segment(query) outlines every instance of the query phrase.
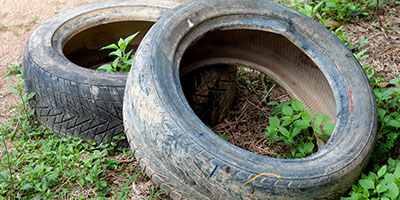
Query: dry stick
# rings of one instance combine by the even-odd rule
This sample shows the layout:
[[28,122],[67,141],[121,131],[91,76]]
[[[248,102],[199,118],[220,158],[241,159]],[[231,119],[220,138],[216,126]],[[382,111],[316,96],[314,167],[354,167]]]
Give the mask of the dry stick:
[[377,2],[376,5],[376,16],[380,27],[383,32],[385,38],[388,39],[389,39],[388,35],[387,35],[386,31],[383,26],[380,18],[379,11],[379,0],[375,1]]

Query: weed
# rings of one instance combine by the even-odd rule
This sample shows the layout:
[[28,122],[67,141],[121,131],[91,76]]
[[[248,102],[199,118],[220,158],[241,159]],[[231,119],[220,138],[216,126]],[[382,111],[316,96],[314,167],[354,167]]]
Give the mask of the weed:
[[[22,74],[18,64],[8,68],[8,74],[15,74],[10,78],[15,78],[18,82],[12,91],[22,103],[12,108],[14,112],[14,118],[0,124],[1,138],[0,152],[5,155],[0,158],[0,197],[7,199],[57,199],[68,198],[75,199],[106,198],[117,186],[122,190],[112,193],[122,199],[132,194],[128,189],[129,185],[141,176],[140,167],[127,166],[129,162],[123,162],[119,159],[130,160],[134,154],[128,149],[117,148],[115,142],[107,142],[103,145],[95,146],[93,142],[86,143],[78,138],[61,138],[57,136],[50,130],[39,125],[34,116],[34,112],[28,109],[28,100],[34,97],[33,93],[24,93]],[[118,185],[111,181],[111,177],[124,173],[125,180],[121,177]],[[157,192],[152,195],[157,196]]]
[[22,70],[21,65],[22,67],[22,62],[18,62],[20,63],[13,65],[9,67],[8,65],[6,68],[6,75],[8,75],[8,77],[12,77],[12,75],[22,74]]
[[0,31],[6,29],[7,27],[7,26],[1,23],[0,24]]
[[360,61],[369,57],[369,56],[368,54],[364,54],[368,51],[369,48],[366,48],[364,49],[359,52],[355,54],[354,55],[356,59]]
[[368,17],[370,13],[375,7],[374,2],[376,1],[370,0],[364,0],[361,4],[357,1],[345,0],[322,0],[323,3],[324,1],[324,5],[321,10],[323,12],[329,17],[336,20],[344,21],[348,21],[354,18],[355,17],[363,18],[364,17]]
[[318,11],[324,3],[323,1],[322,1],[317,4],[313,6],[314,3],[310,4],[305,1],[301,3],[297,0],[295,0],[295,4],[294,8],[300,12],[306,15],[311,18],[313,18],[317,15],[319,15]]
[[384,199],[391,200],[398,199],[399,195],[400,181],[400,161],[398,158],[397,160],[389,159],[388,161],[388,165],[384,165],[375,173],[370,171],[368,175],[362,174],[361,178],[358,182],[358,184],[354,184],[349,194],[350,197],[342,197],[341,200],[352,200],[375,199]]
[[342,28],[345,26],[340,26],[340,27],[333,31],[331,32],[334,34],[350,49],[354,47],[353,46],[350,40],[349,41],[349,36],[351,35],[346,35],[342,30]]
[[111,44],[100,49],[101,50],[111,50],[109,49],[115,50],[110,53],[109,52],[109,56],[117,56],[111,64],[110,63],[100,66],[100,67],[96,69],[100,71],[111,72],[118,72],[116,71],[124,72],[128,72],[130,71],[134,54],[132,54],[133,50],[130,50],[127,54],[125,51],[131,41],[136,37],[139,32],[136,33],[124,39],[120,38],[120,39],[117,46],[117,44]]
[[268,137],[269,141],[281,142],[288,149],[290,149],[290,155],[283,155],[287,158],[300,158],[312,154],[315,147],[313,142],[315,138],[314,134],[324,132],[319,137],[324,140],[328,140],[336,124],[328,123],[327,122],[331,121],[330,117],[324,114],[318,114],[314,116],[306,109],[304,107],[303,103],[295,99],[290,100],[292,101],[279,104],[276,102],[270,102],[269,105],[275,105],[275,107],[271,113],[275,116],[269,117],[269,126],[266,127],[265,137]]
[[[373,72],[374,68],[368,67],[364,67],[365,70],[368,76],[375,95],[376,102],[378,109],[378,125],[377,140],[377,144],[374,151],[372,155],[372,165],[376,165],[386,160],[391,156],[393,152],[393,148],[395,148],[398,143],[397,139],[400,134],[399,127],[400,129],[400,88],[399,90],[400,82],[400,78],[394,79],[389,81],[385,80],[384,76],[375,75]],[[383,83],[389,83],[395,87],[386,88],[379,86]]]
[[149,187],[148,194],[149,192],[149,197],[147,198],[141,198],[144,200],[155,200],[159,198],[160,196],[164,194],[164,192],[162,190],[158,189],[153,186],[152,185],[150,189]]

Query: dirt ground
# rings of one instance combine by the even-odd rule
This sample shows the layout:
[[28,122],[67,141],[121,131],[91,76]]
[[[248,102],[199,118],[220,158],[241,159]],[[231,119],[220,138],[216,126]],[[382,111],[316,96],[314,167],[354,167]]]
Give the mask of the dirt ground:
[[17,65],[22,61],[24,48],[27,40],[33,30],[43,22],[58,13],[70,8],[92,2],[95,2],[99,0],[17,0],[0,0],[0,121],[4,121],[9,118],[10,118],[11,112],[9,108],[18,104],[17,99],[9,92],[12,88],[14,84],[13,80],[6,77],[6,68],[13,65]]

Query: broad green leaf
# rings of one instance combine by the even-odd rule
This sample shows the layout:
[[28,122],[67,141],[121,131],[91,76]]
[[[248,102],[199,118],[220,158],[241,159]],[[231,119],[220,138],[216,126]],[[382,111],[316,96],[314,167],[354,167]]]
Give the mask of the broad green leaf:
[[125,42],[127,46],[140,32],[136,32],[136,33],[132,35],[127,37],[126,39],[125,37]]
[[391,158],[389,158],[387,162],[390,167],[394,167],[396,164],[395,160],[394,160]]
[[393,173],[386,173],[384,176],[384,181],[389,182],[387,183],[395,182],[395,177]]
[[308,122],[310,122],[312,119],[312,117],[311,113],[307,112],[303,112],[302,115],[302,119]]
[[386,124],[389,126],[395,127],[396,128],[400,128],[400,121],[398,120],[391,120]]
[[293,109],[290,107],[286,105],[282,105],[282,113],[287,116],[290,116],[290,118],[293,114]]
[[280,118],[281,120],[286,121],[288,120],[292,122],[293,121],[291,117],[287,116],[284,116]]
[[375,184],[373,180],[367,179],[366,179],[359,180],[359,183],[362,188],[363,186],[363,188],[368,190],[369,189],[375,189]]
[[118,45],[122,52],[123,51],[124,51],[126,47],[125,42],[121,37],[118,42]]
[[280,121],[278,117],[274,116],[275,117],[270,117],[269,120],[269,126],[273,128],[278,128],[280,125]]
[[304,144],[302,143],[297,146],[297,150],[301,153],[304,154]]
[[310,142],[311,143],[306,143],[304,146],[305,153],[307,154],[312,152],[314,148],[314,144]]
[[370,194],[368,190],[369,189],[365,189],[364,187],[363,192],[363,197],[367,199],[369,198]]
[[383,118],[385,115],[387,111],[380,108],[378,108],[378,116],[379,118]]
[[373,180],[377,180],[379,177],[374,173],[369,173],[367,177],[368,179]]
[[323,132],[328,134],[332,134],[333,131],[335,127],[335,124],[331,123],[329,123],[325,125],[324,126],[322,129]]
[[376,191],[379,193],[382,193],[387,191],[388,189],[388,185],[387,187],[386,182],[381,181],[376,187]]
[[99,71],[112,72],[112,68],[111,64],[107,64],[103,65],[96,69]]
[[393,96],[393,90],[388,89],[384,91],[386,92],[383,93],[383,98],[386,99],[391,97],[392,94]]
[[394,174],[394,175],[396,179],[400,179],[400,166],[397,166],[393,174]]
[[319,133],[321,130],[321,128],[319,127],[313,127],[313,129],[315,133]]
[[118,46],[115,44],[111,44],[107,46],[101,48],[100,50],[111,49],[118,49]]
[[292,99],[291,102],[293,109],[298,112],[303,111],[303,103],[296,99]]
[[310,125],[307,121],[303,120],[299,120],[299,121],[294,122],[294,126],[297,128],[301,129],[305,129],[309,127],[310,127]]
[[112,52],[108,55],[113,56],[122,57],[122,53],[121,50],[118,49],[118,50]]
[[288,140],[291,144],[294,144],[295,142],[293,137],[289,137]]
[[332,119],[327,115],[322,113],[319,113],[314,116],[315,124],[317,127],[323,124],[324,123],[328,122]]
[[337,7],[336,3],[332,2],[326,2],[326,6],[328,7],[335,8]]
[[400,86],[400,77],[398,77],[398,78],[390,80],[389,82],[393,84],[396,84]]
[[396,199],[398,197],[399,193],[399,189],[397,185],[393,182],[388,185],[388,190],[385,194],[390,198],[392,199]]
[[113,61],[112,65],[114,69],[113,71],[116,71],[116,69],[118,66],[119,62],[119,58],[117,58]]
[[298,135],[301,131],[301,129],[295,127],[292,132],[291,135],[292,139],[293,138]]
[[326,141],[328,141],[330,139],[330,135],[326,134],[322,134],[317,137],[323,140]]
[[292,120],[290,119],[286,119],[288,120],[283,121],[281,125],[281,126],[285,127],[292,123]]
[[377,172],[378,177],[380,177],[384,176],[387,170],[387,166],[385,165],[383,166],[379,169],[378,174]]
[[280,104],[276,101],[272,101],[266,104],[269,105],[274,105],[275,106]]
[[27,95],[27,100],[29,100],[35,96],[35,93],[34,92],[30,92],[28,96]]
[[107,186],[107,182],[105,180],[101,180],[100,182],[99,180],[99,186],[103,187],[103,188]]
[[279,129],[280,133],[281,133],[287,138],[291,137],[290,136],[290,133],[289,132],[286,128],[282,127],[277,128]]
[[301,115],[300,112],[299,114],[293,115],[292,119],[293,121],[299,119]]

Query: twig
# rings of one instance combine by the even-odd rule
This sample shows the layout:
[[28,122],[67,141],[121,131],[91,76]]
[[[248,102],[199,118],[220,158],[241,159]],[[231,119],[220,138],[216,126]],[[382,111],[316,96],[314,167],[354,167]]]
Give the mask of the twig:
[[383,32],[385,38],[388,39],[389,39],[388,35],[387,35],[386,31],[383,26],[382,23],[381,18],[380,20],[379,9],[379,0],[375,1],[377,2],[376,5],[376,16],[380,27]]

